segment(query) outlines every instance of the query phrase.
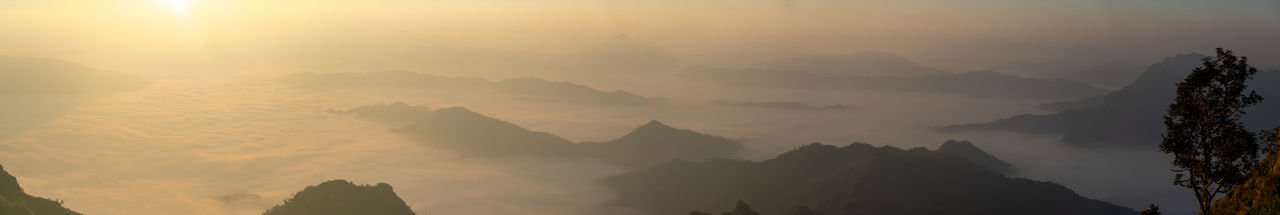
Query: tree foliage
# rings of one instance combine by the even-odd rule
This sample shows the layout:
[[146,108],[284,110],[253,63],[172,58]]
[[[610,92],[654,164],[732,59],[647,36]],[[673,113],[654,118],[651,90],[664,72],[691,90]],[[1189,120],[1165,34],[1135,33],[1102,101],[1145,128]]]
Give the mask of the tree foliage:
[[1254,134],[1241,123],[1242,116],[1246,114],[1243,109],[1258,103],[1263,99],[1248,88],[1246,83],[1258,71],[1247,64],[1247,57],[1237,57],[1229,50],[1217,48],[1217,58],[1203,58],[1203,65],[1195,69],[1182,82],[1177,84],[1177,95],[1174,103],[1169,105],[1168,112],[1164,117],[1165,130],[1160,148],[1163,152],[1173,154],[1176,175],[1174,184],[1192,189],[1199,202],[1202,214],[1211,214],[1209,205],[1217,195],[1228,191],[1245,180],[1249,172],[1255,167],[1259,155],[1260,147]]

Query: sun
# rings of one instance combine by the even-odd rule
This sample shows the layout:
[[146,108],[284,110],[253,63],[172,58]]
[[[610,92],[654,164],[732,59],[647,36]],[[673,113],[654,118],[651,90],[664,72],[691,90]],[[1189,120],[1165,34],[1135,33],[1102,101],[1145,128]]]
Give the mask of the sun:
[[189,9],[190,4],[189,0],[158,0],[159,4],[160,3],[168,9],[173,12],[182,15],[188,14],[190,7]]

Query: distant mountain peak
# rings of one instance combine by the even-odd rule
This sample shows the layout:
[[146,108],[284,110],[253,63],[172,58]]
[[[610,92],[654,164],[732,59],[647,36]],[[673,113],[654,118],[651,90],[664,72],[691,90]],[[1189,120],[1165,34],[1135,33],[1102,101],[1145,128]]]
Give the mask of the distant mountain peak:
[[946,153],[958,156],[980,166],[982,166],[990,170],[1004,174],[1008,174],[1014,171],[1014,168],[1009,164],[986,152],[967,140],[948,140],[935,151],[939,152]]
[[643,125],[639,128],[636,130],[647,129],[675,129],[657,120],[650,120],[650,121]]

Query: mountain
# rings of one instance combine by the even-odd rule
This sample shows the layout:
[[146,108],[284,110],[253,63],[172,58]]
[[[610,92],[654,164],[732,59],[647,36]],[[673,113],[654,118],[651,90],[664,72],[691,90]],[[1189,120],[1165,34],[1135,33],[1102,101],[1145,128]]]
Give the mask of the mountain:
[[1096,86],[1108,89],[1119,89],[1132,82],[1142,74],[1143,68],[1139,65],[1119,63],[1113,63],[1111,64],[1104,64],[1092,67],[1084,70],[1072,72],[1058,72],[1038,74],[1037,77],[1048,79],[1075,81],[1084,82]]
[[795,71],[804,71],[818,73],[841,74],[876,77],[890,76],[899,77],[910,77],[944,75],[951,74],[940,70],[920,65],[904,57],[892,53],[870,51],[872,52],[858,52],[846,55],[835,56],[831,55],[816,55],[796,57],[772,61],[758,65],[758,67],[772,70]]
[[719,101],[715,101],[711,104],[720,105],[735,106],[739,107],[752,108],[772,109],[796,111],[845,111],[854,110],[856,108],[837,103],[832,105],[820,106],[799,102],[739,102]]
[[452,150],[473,154],[496,155],[519,155],[564,156],[577,155],[576,147],[573,142],[549,133],[531,131],[517,125],[496,119],[459,107],[452,107],[435,110],[422,119],[404,127],[393,131],[414,136],[433,144]]
[[513,155],[595,159],[626,167],[638,168],[657,165],[673,159],[692,160],[697,161],[720,157],[730,157],[742,149],[742,145],[736,141],[717,136],[708,135],[685,129],[674,128],[655,120],[640,126],[624,136],[607,142],[573,142],[550,133],[534,131],[460,107],[443,108],[435,110],[398,103],[363,106],[344,111],[330,111],[334,113],[358,116],[372,116],[367,120],[412,119],[408,125],[391,131],[413,137],[438,147],[474,155],[505,156]]
[[983,150],[977,147],[968,141],[963,141],[949,140],[934,151],[955,155],[993,171],[1007,175],[1012,173],[1014,169],[1011,165],[989,154]]
[[954,74],[948,73],[936,75],[912,76],[886,76],[878,77],[836,73],[822,73],[805,71],[750,69],[731,69],[707,67],[692,67],[679,74],[685,78],[722,85],[728,87],[796,89],[845,91],[879,91],[914,92],[948,94],[984,98],[1045,99],[1077,99],[1104,94],[1106,90],[1094,87],[1084,83],[1067,81],[1035,79],[1009,75],[992,71],[977,71]]
[[842,147],[813,143],[761,162],[717,159],[697,163],[675,161],[653,168],[638,170],[607,178],[603,182],[617,193],[616,203],[652,214],[674,214],[731,204],[740,200],[755,203],[751,208],[763,214],[781,214],[798,206],[803,206],[827,215],[865,214],[1137,214],[1131,209],[1084,197],[1063,186],[1054,183],[1007,177],[953,155],[919,148],[908,150],[857,143]]
[[[1125,87],[1102,97],[1085,99],[1072,103],[1058,104],[1070,108],[1053,114],[1039,115],[1024,114],[989,122],[946,126],[939,130],[946,132],[985,131],[1003,131],[1036,134],[1061,135],[1064,143],[1080,146],[1122,146],[1150,148],[1159,143],[1163,129],[1162,117],[1176,96],[1176,83],[1180,82],[1195,68],[1201,65],[1201,60],[1207,56],[1192,53],[1170,57],[1150,66],[1137,80]],[[1245,110],[1249,113],[1243,120],[1246,126],[1255,129],[1271,128],[1280,125],[1280,111],[1271,111],[1280,109],[1280,84],[1280,72],[1258,72],[1248,85],[1265,99],[1257,105]]]
[[601,143],[587,142],[581,143],[588,153],[621,166],[634,167],[641,167],[656,166],[673,159],[699,161],[719,157],[729,157],[743,148],[738,142],[721,137],[702,134],[691,130],[674,128],[655,120],[642,125],[626,135],[612,141]]
[[367,214],[388,215],[411,215],[415,214],[393,190],[391,186],[385,183],[380,183],[374,186],[366,185],[357,185],[344,180],[332,180],[313,186],[309,186],[297,193],[290,199],[286,200],[281,204],[273,207],[264,212],[263,215],[363,215]]
[[18,183],[16,177],[4,170],[3,166],[0,166],[0,214],[7,215],[81,215],[79,213],[63,207],[61,201],[32,196],[24,192]]
[[310,72],[296,73],[280,77],[279,81],[296,88],[311,89],[375,88],[419,89],[426,90],[443,90],[494,91],[517,98],[531,100],[574,103],[632,105],[645,105],[660,102],[660,99],[643,97],[623,91],[605,92],[583,85],[566,82],[555,82],[532,77],[515,78],[495,82],[484,79],[471,77],[449,77],[417,73],[405,71],[390,71],[384,72],[351,73],[347,72],[319,74]]
[[130,75],[115,73],[87,67],[71,62],[47,58],[0,56],[0,94],[27,93],[77,93],[100,92],[113,92],[131,90],[140,88],[148,82],[144,80]]

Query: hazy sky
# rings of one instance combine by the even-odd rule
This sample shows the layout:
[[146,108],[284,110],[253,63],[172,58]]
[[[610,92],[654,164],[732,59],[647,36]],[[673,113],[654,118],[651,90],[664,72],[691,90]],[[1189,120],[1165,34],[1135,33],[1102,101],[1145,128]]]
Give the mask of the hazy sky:
[[[731,57],[742,52],[779,53],[794,51],[837,54],[868,50],[891,51],[943,69],[956,72],[991,68],[1016,72],[1061,69],[1081,69],[1110,61],[1145,65],[1175,53],[1205,52],[1222,45],[1258,59],[1280,59],[1280,45],[1272,38],[1280,38],[1280,2],[1264,0],[1199,1],[1181,0],[1023,1],[1001,0],[965,1],[919,0],[895,1],[870,0],[850,1],[746,1],[712,0],[688,1],[586,0],[509,1],[505,0],[454,1],[450,0],[424,1],[391,0],[371,1],[232,1],[192,0],[176,6],[167,0],[74,1],[52,0],[4,0],[0,6],[0,54],[58,57],[119,70],[156,70],[189,65],[247,68],[266,66],[290,67],[334,61],[335,56],[433,55],[539,55],[580,51],[620,34],[657,46],[676,55],[710,59]],[[377,64],[390,67],[385,56]]]
[[[1078,149],[1057,144],[1056,137],[1008,134],[938,134],[937,126],[985,121],[1026,113],[1047,113],[1034,107],[1043,101],[969,98],[927,93],[852,92],[725,88],[657,73],[615,78],[555,73],[561,70],[607,70],[616,65],[590,66],[583,53],[649,51],[675,59],[673,70],[695,65],[739,67],[785,57],[875,51],[894,52],[921,64],[952,72],[988,69],[1015,74],[1081,70],[1109,62],[1147,66],[1171,55],[1229,47],[1264,69],[1280,65],[1280,0],[1088,0],[1056,1],[996,0],[423,0],[0,0],[0,55],[50,57],[113,71],[144,74],[155,82],[140,90],[101,95],[1,95],[0,116],[23,116],[0,130],[0,160],[33,194],[67,200],[68,207],[93,214],[170,214],[194,210],[206,214],[256,214],[305,186],[336,177],[361,183],[389,182],[419,212],[434,214],[598,214],[612,194],[593,181],[621,170],[597,163],[474,159],[407,140],[377,125],[323,110],[402,101],[434,108],[460,106],[536,130],[554,133],[576,141],[601,141],[615,138],[649,120],[661,120],[673,126],[743,140],[748,149],[741,157],[762,160],[805,143],[822,142],[840,145],[855,141],[904,147],[934,147],[948,139],[968,139],[1025,170],[1018,177],[1059,182],[1084,195],[1136,208],[1155,202],[1174,212],[1191,210],[1190,195],[1168,183],[1167,160],[1160,152]],[[624,90],[644,96],[665,98],[668,103],[647,107],[610,107],[541,103],[449,92],[306,91],[272,81],[279,75],[302,71],[378,71],[403,68],[424,73],[480,76],[494,80],[522,76],[573,81],[605,91]],[[709,105],[714,100],[851,105],[857,110],[835,113],[784,113]],[[214,200],[221,195],[260,194],[261,200],[231,204]]]

